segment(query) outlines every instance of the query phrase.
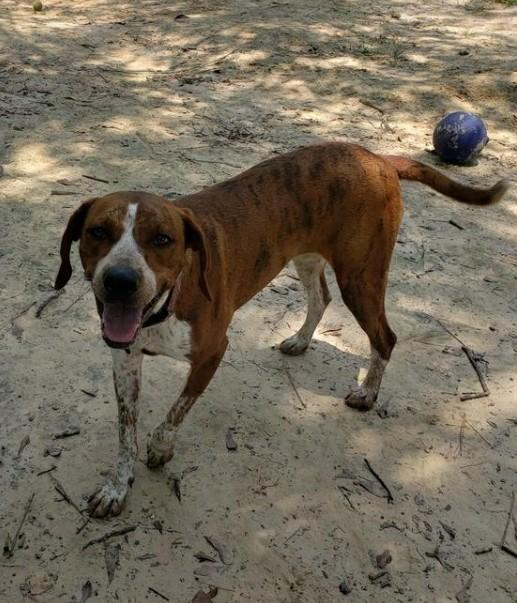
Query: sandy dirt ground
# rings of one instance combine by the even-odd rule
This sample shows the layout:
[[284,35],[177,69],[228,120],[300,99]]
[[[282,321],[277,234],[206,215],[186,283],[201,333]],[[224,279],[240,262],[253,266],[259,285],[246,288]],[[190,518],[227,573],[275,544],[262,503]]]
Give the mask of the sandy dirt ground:
[[[517,352],[517,195],[514,188],[502,205],[484,210],[462,206],[417,185],[404,185],[406,212],[393,264],[387,306],[398,343],[381,389],[380,410],[361,415],[344,406],[343,397],[367,367],[368,341],[342,303],[333,282],[333,300],[305,357],[285,358],[273,347],[302,324],[304,296],[290,266],[235,317],[224,364],[181,428],[174,460],[161,471],[151,472],[139,461],[126,509],[118,519],[84,522],[85,499],[110,468],[118,446],[110,351],[101,341],[93,299],[78,267],[65,291],[51,300],[60,236],[71,211],[85,198],[118,189],[143,189],[175,196],[226,178],[273,154],[324,138],[359,142],[374,150],[405,154],[440,165],[428,151],[434,124],[447,110],[475,110],[486,119],[491,140],[477,166],[466,168],[440,167],[466,180],[487,185],[502,177],[515,178],[517,162],[517,80],[516,9],[487,1],[382,2],[378,0],[309,2],[299,0],[235,1],[47,1],[42,12],[34,13],[28,1],[0,1],[0,445],[0,536],[5,553],[0,562],[0,601],[190,602],[198,590],[219,587],[214,602],[321,603],[340,601],[517,602],[517,519],[510,520],[503,549],[500,544],[517,482],[516,356]],[[146,360],[140,427],[141,461],[147,435],[160,421],[182,385],[187,366],[160,358]],[[474,350],[491,392],[488,397],[461,401],[462,393],[480,391],[480,383],[459,342]],[[392,505],[364,462],[368,460],[393,493]],[[124,527],[129,533],[84,548],[89,541]],[[392,561],[381,570],[375,556],[389,550]],[[230,428],[238,450],[227,451],[226,434]],[[17,542],[12,540],[27,509]],[[343,582],[351,591],[347,596],[338,589]]]

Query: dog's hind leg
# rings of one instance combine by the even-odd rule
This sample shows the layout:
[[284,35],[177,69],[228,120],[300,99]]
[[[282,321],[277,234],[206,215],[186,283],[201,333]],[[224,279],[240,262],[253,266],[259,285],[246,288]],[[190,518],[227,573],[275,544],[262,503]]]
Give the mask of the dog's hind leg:
[[388,277],[388,270],[394,242],[393,232],[377,232],[375,241],[369,247],[369,254],[360,263],[353,263],[354,268],[351,272],[345,261],[334,266],[337,280],[343,300],[369,338],[371,351],[369,367],[365,380],[358,388],[349,393],[345,400],[348,406],[361,410],[368,410],[372,408],[377,398],[385,368],[389,360],[397,338],[388,323],[385,311],[385,294]]
[[327,306],[331,302],[331,297],[327,285],[324,272],[326,261],[320,255],[314,254],[306,254],[295,257],[294,261],[298,274],[306,292],[308,305],[306,318],[304,323],[297,333],[283,341],[279,347],[283,353],[291,355],[298,355],[302,353],[306,350],[310,343],[315,330],[321,319]]
[[[387,322],[384,305],[385,282],[387,273],[384,278],[372,280],[368,279],[367,275],[362,274],[358,276],[350,276],[345,286],[340,286],[344,302],[351,311],[361,327],[369,337],[371,353],[369,367],[366,377],[360,387],[349,393],[345,400],[348,406],[361,410],[368,410],[372,408],[377,398],[385,368],[389,360],[397,338]],[[340,280],[338,276],[338,285]]]

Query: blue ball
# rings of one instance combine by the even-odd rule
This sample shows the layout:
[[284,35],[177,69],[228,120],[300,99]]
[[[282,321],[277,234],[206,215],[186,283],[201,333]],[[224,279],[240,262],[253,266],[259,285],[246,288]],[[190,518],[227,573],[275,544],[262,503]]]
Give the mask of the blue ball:
[[433,141],[434,147],[437,153],[442,160],[448,163],[459,164],[464,164],[473,160],[482,150],[488,142],[488,137],[486,128],[482,120],[477,116],[467,112],[459,111],[447,114],[437,125],[433,134]]

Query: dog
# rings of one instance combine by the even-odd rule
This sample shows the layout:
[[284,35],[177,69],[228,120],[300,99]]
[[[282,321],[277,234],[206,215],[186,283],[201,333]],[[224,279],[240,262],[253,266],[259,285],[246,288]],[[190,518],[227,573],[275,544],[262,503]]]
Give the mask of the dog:
[[77,241],[86,279],[92,284],[105,342],[112,348],[114,381],[119,417],[119,450],[114,475],[88,499],[91,515],[101,517],[119,514],[133,480],[137,448],[137,419],[143,354],[166,355],[190,361],[190,371],[184,389],[148,442],[147,466],[155,469],[172,459],[177,430],[191,407],[209,384],[228,346],[227,330],[235,311],[259,292],[293,259],[308,299],[307,316],[300,330],[280,344],[280,351],[294,356],[305,352],[331,298],[324,275],[325,264],[332,266],[342,298],[368,337],[371,348],[370,366],[363,384],[346,397],[346,405],[359,410],[370,410],[377,399],[382,377],[397,339],[386,318],[384,303],[390,261],[403,213],[400,180],[415,180],[463,203],[482,206],[498,202],[509,187],[505,180],[488,189],[473,188],[453,180],[432,167],[400,156],[377,155],[355,144],[332,142],[305,147],[263,162],[233,178],[174,201],[146,192],[116,192],[84,202],[72,215],[63,234],[60,250],[61,262],[55,285],[58,290],[66,285],[72,273],[70,254],[72,243]]

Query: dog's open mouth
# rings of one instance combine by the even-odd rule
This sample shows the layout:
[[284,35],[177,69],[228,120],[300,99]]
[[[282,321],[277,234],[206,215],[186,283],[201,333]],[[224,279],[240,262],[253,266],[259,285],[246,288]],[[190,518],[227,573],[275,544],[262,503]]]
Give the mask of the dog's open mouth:
[[136,337],[138,331],[142,322],[142,309],[138,308],[126,307],[121,304],[104,304],[102,314],[102,323],[103,335],[108,344],[114,344],[120,347],[124,347],[132,343]]
[[[101,318],[102,334],[105,341],[110,347],[119,348],[126,348],[134,342],[139,331],[144,326],[149,326],[147,323],[154,317],[153,310],[163,294],[163,292],[154,297],[144,308],[129,306],[123,303],[104,303],[96,298],[97,308]],[[165,303],[171,298],[169,294]]]

